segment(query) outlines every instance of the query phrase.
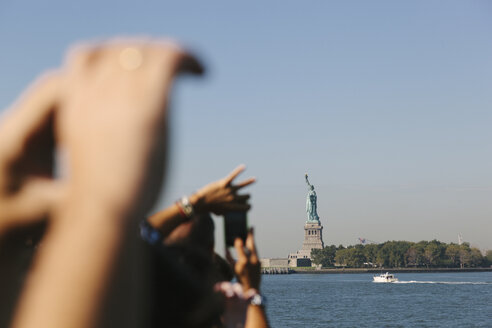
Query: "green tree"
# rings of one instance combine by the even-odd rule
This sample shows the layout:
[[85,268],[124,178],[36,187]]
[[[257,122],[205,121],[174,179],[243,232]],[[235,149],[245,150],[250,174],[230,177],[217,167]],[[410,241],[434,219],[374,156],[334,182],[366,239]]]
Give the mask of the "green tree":
[[377,264],[377,256],[379,249],[379,245],[375,244],[368,244],[363,248],[365,259],[366,257],[366,261],[372,263],[373,265]]
[[405,255],[410,247],[414,244],[406,241],[397,241],[395,245],[395,250],[393,253],[393,262],[395,266],[400,267],[406,267],[407,265],[407,259]]
[[466,243],[466,242],[460,245],[459,259],[460,263],[460,268],[464,268],[465,266],[469,266],[471,261],[471,251],[469,243]]
[[417,243],[405,241],[388,241],[382,244],[356,245],[347,246],[346,248],[341,245],[337,248],[333,245],[328,249],[313,251],[312,255],[315,263],[321,263],[323,260],[323,266],[331,266],[335,264],[342,266],[355,267],[362,267],[366,261],[378,266],[393,267],[417,267],[421,266],[434,267],[440,266],[444,267],[475,267],[492,265],[492,250],[487,252],[484,257],[478,248],[470,248],[470,243],[465,243],[458,245],[453,243],[449,244],[443,243],[437,240],[431,241],[421,241]]
[[350,249],[346,249],[344,248],[340,249],[340,247],[336,252],[335,259],[336,263],[340,266],[347,266],[348,253],[350,252]]
[[311,256],[313,263],[317,264],[321,264],[322,267],[333,267],[335,262],[335,257],[336,251],[337,249],[335,245],[331,245],[331,246],[324,247],[323,249],[313,249],[311,252]]
[[425,261],[424,253],[425,249],[429,243],[430,242],[424,241],[420,241],[420,242],[413,245],[417,252],[417,261],[416,266],[418,267],[422,266],[426,264]]
[[458,266],[459,262],[460,246],[452,243],[446,247],[445,253],[446,257],[450,260],[453,265],[454,266]]
[[440,247],[441,243],[436,240],[432,240],[434,241],[429,242],[427,246],[425,247],[424,252],[424,257],[426,261],[427,266],[434,266],[438,265],[440,261],[442,248]]
[[474,267],[478,267],[481,266],[484,261],[483,262],[483,257],[481,251],[477,248],[471,248],[470,253],[470,265]]
[[407,251],[410,247],[411,243],[403,241],[389,241],[385,242],[379,250],[377,260],[379,264],[390,267],[400,267],[405,266],[406,262],[405,255]]
[[419,254],[418,250],[415,246],[411,246],[406,252],[405,254],[406,262],[406,266],[410,266],[417,267],[417,266],[419,262]]
[[362,267],[364,262],[366,261],[363,250],[363,246],[362,245],[358,245],[355,247],[351,248],[347,248],[346,262],[347,266],[352,267],[359,268],[357,267]]
[[492,250],[487,250],[485,254],[484,262],[485,262],[484,264],[488,266],[492,266]]

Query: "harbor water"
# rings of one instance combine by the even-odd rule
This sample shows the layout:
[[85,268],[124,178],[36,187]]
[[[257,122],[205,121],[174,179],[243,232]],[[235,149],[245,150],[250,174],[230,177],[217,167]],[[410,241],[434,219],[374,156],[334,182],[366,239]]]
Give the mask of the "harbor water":
[[262,289],[268,300],[267,311],[272,327],[426,327],[492,327],[492,272],[481,272],[477,273],[400,273],[395,276],[400,280],[396,283],[372,283],[372,274],[308,274],[262,275]]

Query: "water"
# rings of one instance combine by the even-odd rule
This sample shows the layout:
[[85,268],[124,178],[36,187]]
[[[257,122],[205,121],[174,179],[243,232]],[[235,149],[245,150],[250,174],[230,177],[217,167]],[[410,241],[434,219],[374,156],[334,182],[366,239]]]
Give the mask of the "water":
[[492,272],[483,272],[479,273],[396,273],[399,283],[372,283],[372,274],[302,274],[280,275],[262,275],[262,289],[268,300],[267,312],[272,327],[436,327],[492,327]]

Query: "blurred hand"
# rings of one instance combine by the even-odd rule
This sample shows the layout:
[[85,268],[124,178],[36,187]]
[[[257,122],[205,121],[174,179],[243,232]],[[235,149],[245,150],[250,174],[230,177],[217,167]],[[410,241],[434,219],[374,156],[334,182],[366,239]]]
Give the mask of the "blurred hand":
[[53,178],[54,148],[54,141],[53,120],[55,111],[59,105],[61,80],[59,72],[45,75],[29,88],[16,104],[6,111],[0,123],[0,138],[1,142],[0,155],[0,233],[11,228],[36,222],[47,218],[54,205],[61,197],[61,184],[55,182]]
[[261,276],[261,264],[259,260],[254,242],[253,229],[250,229],[246,241],[246,246],[241,239],[237,238],[234,245],[238,256],[238,258],[234,265],[234,270],[240,283],[242,284],[245,291],[252,289],[259,291]]
[[236,193],[241,189],[255,182],[255,178],[250,178],[233,185],[233,180],[242,172],[246,169],[244,165],[240,165],[224,178],[206,185],[189,198],[194,205],[197,212],[210,212],[219,215],[232,211],[248,211],[251,207],[248,201],[251,195],[245,194],[240,195]]
[[139,194],[153,195],[142,200],[147,206],[151,203],[162,180],[157,175],[162,175],[165,155],[167,102],[172,79],[177,74],[184,71],[201,74],[202,68],[196,60],[176,45],[159,41],[114,41],[103,44],[79,47],[71,51],[65,66],[60,72],[49,74],[38,80],[6,114],[0,125],[0,209],[0,231],[18,225],[26,224],[46,218],[62,195],[61,183],[55,183],[53,175],[55,139],[68,155],[68,166],[65,170],[70,176],[68,188],[70,198],[86,204],[124,208],[133,205]]
[[247,316],[247,309],[250,303],[251,298],[255,293],[253,290],[247,291],[238,283],[233,284],[229,282],[220,282],[215,285],[215,290],[221,293],[225,298],[225,309],[223,317],[223,322],[225,327],[230,328],[244,327]]
[[179,72],[201,73],[202,69],[199,63],[190,55],[176,45],[160,41],[140,40],[122,40],[99,44],[78,47],[71,51],[65,64],[66,77],[64,82],[63,109],[57,122],[58,131],[62,147],[68,151],[68,171],[71,179],[69,198],[85,207],[90,206],[97,207],[115,212],[135,211],[134,205],[147,210],[155,199],[162,180],[165,162],[167,131],[167,109],[172,80]]

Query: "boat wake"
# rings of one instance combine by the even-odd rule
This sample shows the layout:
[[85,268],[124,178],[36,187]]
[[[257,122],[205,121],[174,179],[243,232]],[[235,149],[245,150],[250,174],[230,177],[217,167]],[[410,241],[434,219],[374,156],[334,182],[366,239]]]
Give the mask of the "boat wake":
[[436,284],[455,285],[492,285],[492,282],[460,282],[440,281],[418,281],[413,280],[409,281],[397,281],[392,283],[399,284]]

